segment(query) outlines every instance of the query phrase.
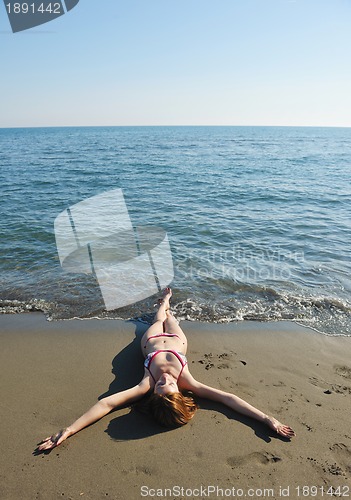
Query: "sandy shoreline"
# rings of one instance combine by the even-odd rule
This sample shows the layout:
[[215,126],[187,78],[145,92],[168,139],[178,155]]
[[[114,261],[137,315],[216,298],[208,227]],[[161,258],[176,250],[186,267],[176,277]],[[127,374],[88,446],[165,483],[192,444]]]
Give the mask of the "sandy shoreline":
[[[189,340],[188,361],[193,375],[206,383],[234,393],[293,427],[298,436],[290,442],[276,437],[269,429],[211,402],[200,401],[201,408],[191,423],[180,429],[165,432],[149,419],[127,408],[115,412],[68,440],[49,454],[37,456],[31,454],[40,439],[69,424],[95,402],[100,395],[128,387],[138,381],[142,373],[142,357],[139,351],[139,337],[147,326],[130,322],[101,320],[48,322],[39,313],[0,316],[1,346],[1,434],[0,499],[5,500],[30,499],[128,499],[149,498],[178,498],[231,498],[238,498],[252,489],[260,489],[251,498],[288,498],[303,498],[302,486],[324,488],[324,497],[328,487],[341,487],[340,493],[351,495],[351,434],[349,420],[351,405],[351,338],[324,336],[291,323],[238,323],[221,325],[181,322]],[[140,356],[139,366],[134,362]]]

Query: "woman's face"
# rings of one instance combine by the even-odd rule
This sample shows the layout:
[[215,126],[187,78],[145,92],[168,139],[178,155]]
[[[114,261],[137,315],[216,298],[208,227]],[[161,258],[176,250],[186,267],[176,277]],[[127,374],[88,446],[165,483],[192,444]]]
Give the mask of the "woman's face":
[[167,373],[163,373],[160,378],[159,378],[155,384],[154,389],[154,393],[161,395],[167,395],[167,394],[179,392],[178,386],[175,378],[171,375]]

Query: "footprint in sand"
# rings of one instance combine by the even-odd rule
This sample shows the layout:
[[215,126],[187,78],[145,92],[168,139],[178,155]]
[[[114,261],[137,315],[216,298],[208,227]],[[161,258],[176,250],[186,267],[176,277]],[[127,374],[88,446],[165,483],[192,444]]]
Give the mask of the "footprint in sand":
[[325,474],[330,474],[334,476],[347,476],[351,471],[351,449],[343,443],[336,443],[328,449],[332,452],[327,459],[323,461],[319,461],[316,459],[311,457],[307,457],[307,460],[314,466],[321,470]]
[[153,467],[149,467],[148,465],[135,465],[128,469],[122,469],[121,472],[124,475],[134,474],[138,476],[139,474],[148,476],[157,475],[159,472],[159,470]]
[[227,464],[233,468],[244,466],[248,464],[253,463],[260,465],[267,465],[275,463],[283,460],[279,457],[267,452],[263,453],[259,452],[254,452],[247,455],[239,457],[229,457],[227,460]]
[[[332,392],[339,394],[347,395],[351,394],[351,387],[349,386],[342,385],[338,384],[330,384],[324,381],[320,380],[315,377],[309,377],[309,380],[311,384],[315,386],[323,389],[324,394],[328,395],[334,393]],[[348,367],[341,367],[345,370]],[[343,374],[347,372],[343,371]]]
[[330,447],[330,449],[333,453],[334,456],[337,461],[340,468],[345,472],[350,473],[351,471],[351,449],[343,443],[336,443]]
[[351,379],[351,368],[348,367],[344,365],[334,365],[335,372],[339,375],[347,379]]
[[351,387],[347,386],[337,385],[339,384],[335,384],[333,385],[332,386],[332,390],[336,393],[340,394],[347,395],[351,394]]
[[281,381],[276,381],[278,382],[271,384],[275,387],[286,387],[286,384],[285,383]]
[[212,368],[223,369],[229,369],[230,367],[230,360],[231,356],[227,353],[223,353],[218,355],[214,355],[211,353],[205,353],[203,359],[200,359],[198,362],[205,365],[205,369],[208,370]]

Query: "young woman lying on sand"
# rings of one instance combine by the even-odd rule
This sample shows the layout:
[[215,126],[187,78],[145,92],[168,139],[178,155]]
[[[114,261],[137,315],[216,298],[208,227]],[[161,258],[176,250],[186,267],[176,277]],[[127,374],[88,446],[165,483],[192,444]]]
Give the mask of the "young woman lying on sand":
[[172,293],[170,288],[166,288],[159,302],[159,308],[155,316],[154,322],[144,334],[141,340],[141,348],[145,357],[144,368],[144,376],[138,385],[100,400],[95,405],[68,427],[42,441],[38,448],[39,451],[47,450],[59,445],[69,437],[103,417],[117,407],[136,402],[148,393],[151,392],[147,406],[157,421],[163,426],[174,427],[186,424],[192,419],[198,407],[192,396],[183,394],[189,391],[197,396],[219,402],[242,414],[253,418],[266,424],[280,435],[287,438],[292,438],[296,434],[290,427],[281,423],[273,417],[267,415],[235,395],[219,390],[203,384],[194,379],[189,370],[186,358],[187,338],[176,320],[171,313],[169,301]]

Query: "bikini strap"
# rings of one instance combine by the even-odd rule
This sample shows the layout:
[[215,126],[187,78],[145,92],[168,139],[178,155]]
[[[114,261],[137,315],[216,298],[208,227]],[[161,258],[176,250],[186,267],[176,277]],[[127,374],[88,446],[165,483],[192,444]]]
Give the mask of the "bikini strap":
[[186,357],[184,355],[185,361],[184,360],[180,353],[179,353],[176,351],[171,351],[178,359],[180,362],[182,367],[177,379],[177,383],[183,371],[185,366],[187,363]]
[[[147,369],[151,376],[154,382],[156,383],[156,381],[149,367],[151,363],[154,358],[160,351],[156,351],[153,353],[151,353],[148,355],[144,363],[145,368]],[[151,354],[151,356],[149,355]]]

